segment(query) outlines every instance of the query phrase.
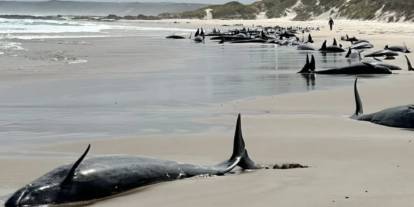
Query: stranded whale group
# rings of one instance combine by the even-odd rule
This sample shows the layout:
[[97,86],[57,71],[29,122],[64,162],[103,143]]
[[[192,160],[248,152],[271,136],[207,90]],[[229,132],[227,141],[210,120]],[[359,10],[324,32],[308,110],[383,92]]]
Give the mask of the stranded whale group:
[[[237,167],[248,171],[261,168],[249,157],[242,134],[240,114],[237,119],[233,143],[233,151],[229,159],[216,165],[206,166],[195,164],[186,164],[168,160],[136,156],[105,156],[86,158],[90,149],[90,145],[75,163],[58,167],[29,184],[18,190],[6,201],[5,207],[39,206],[85,204],[116,195],[141,187],[157,183],[205,175],[225,175]],[[310,44],[314,42],[310,33],[306,41],[300,41],[296,34],[298,30],[294,28],[268,27],[261,31],[248,29],[234,30],[224,33],[217,30],[205,35],[203,28],[197,30],[193,40],[197,42],[204,42],[206,36],[210,36],[212,40],[219,40],[221,44],[225,42],[236,43],[269,43],[283,45],[296,45],[298,50],[316,50]],[[358,92],[356,79],[354,85],[354,91],[356,106],[356,111],[351,118],[362,121],[367,121],[386,126],[404,128],[414,128],[414,104],[393,107],[371,114],[363,114],[362,102]],[[324,74],[344,74],[348,75],[371,74],[391,74],[393,70],[402,70],[397,66],[378,61],[374,62],[361,62],[342,67],[323,70],[316,70],[316,63],[314,55],[307,55],[305,64],[299,72],[305,75]],[[352,50],[368,49],[374,47],[369,41],[347,36],[341,39],[352,43],[348,50],[347,58],[357,57],[361,59],[361,52],[352,54]],[[410,52],[406,46],[385,46],[384,50],[376,51],[365,55],[365,57],[383,57],[387,59],[393,59],[399,52],[406,53]],[[323,53],[342,53],[346,51],[334,38],[333,44],[328,47],[326,39],[319,50]],[[186,37],[178,35],[170,35],[167,39],[187,39]],[[409,59],[405,56],[409,71],[414,70]],[[285,165],[289,168],[303,167],[304,166],[298,165]],[[314,28],[300,28],[308,32]]]

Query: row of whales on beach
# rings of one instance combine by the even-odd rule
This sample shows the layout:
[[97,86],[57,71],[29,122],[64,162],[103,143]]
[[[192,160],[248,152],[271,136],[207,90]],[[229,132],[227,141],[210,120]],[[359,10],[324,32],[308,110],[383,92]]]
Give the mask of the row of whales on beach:
[[[20,207],[64,205],[86,205],[124,193],[134,189],[158,183],[205,175],[212,176],[226,175],[237,167],[246,170],[256,170],[262,168],[249,157],[242,134],[240,113],[237,120],[233,143],[233,151],[229,159],[216,165],[209,166],[181,163],[174,161],[138,156],[114,155],[100,156],[86,158],[91,148],[90,144],[79,159],[72,164],[61,166],[51,171],[18,190],[7,199],[4,207]],[[279,28],[275,27],[260,31],[256,30],[235,30],[230,33],[222,33],[218,31],[213,34],[205,34],[203,29],[196,31],[194,42],[204,42],[205,36],[211,36],[222,43],[227,41],[233,43],[272,43],[282,45],[296,45],[299,50],[314,50],[310,44],[314,41],[309,33],[307,41],[300,41],[296,35],[296,30],[292,28]],[[356,106],[356,112],[350,117],[354,119],[392,127],[407,128],[414,128],[414,105],[407,105],[394,107],[370,114],[363,114],[362,103],[357,87],[357,78],[354,83],[354,91]],[[307,56],[305,65],[299,73],[306,74],[345,74],[349,75],[370,74],[391,74],[393,70],[402,70],[397,66],[380,62],[361,62],[342,67],[324,70],[316,70],[316,63],[314,55]],[[383,50],[377,51],[364,56],[367,57],[384,57],[388,59],[397,56],[398,52],[409,53],[408,47],[386,46]],[[368,41],[358,39],[347,35],[345,41],[350,41],[353,45],[348,49],[349,57],[353,50],[368,49],[373,47]],[[328,46],[325,40],[319,51],[325,53],[341,53],[347,51],[334,39],[333,44]],[[172,35],[167,39],[186,39],[184,36]],[[414,70],[409,59],[405,56],[409,71]],[[291,167],[307,167],[297,164]]]
[[[319,31],[319,28],[297,27],[282,27],[278,26],[272,27],[260,27],[251,29],[250,28],[234,29],[225,32],[215,29],[211,32],[204,35],[212,38],[209,40],[218,40],[220,45],[226,42],[233,43],[245,43],[268,44],[275,44],[281,46],[293,46],[297,48],[297,50],[302,50],[311,51],[316,50],[312,44],[314,41],[310,32],[313,30]],[[392,60],[401,53],[410,53],[410,51],[405,44],[403,46],[393,45],[385,45],[384,49],[371,52],[363,55],[365,58],[371,57],[376,59],[382,57],[387,60]],[[374,48],[374,45],[367,40],[346,36],[341,38],[342,41],[350,42],[352,44],[348,48],[347,58],[352,57],[358,57],[362,59],[361,54],[365,50]],[[347,51],[345,47],[337,42],[334,37],[332,45],[327,45],[326,39],[318,50],[323,53],[342,53]],[[171,35],[166,38],[174,39],[186,39],[182,36]],[[193,40],[197,42],[204,42],[204,39],[199,36]],[[356,50],[358,51],[355,55],[351,55],[352,50]],[[300,30],[302,33],[302,40],[298,36]],[[305,32],[308,32],[307,40],[305,40]]]
[[[340,67],[331,69],[321,70],[316,71],[316,65],[314,55],[311,55],[311,59],[309,62],[309,57],[307,54],[306,58],[306,62],[304,66],[298,73],[307,74],[328,74],[326,75],[333,74],[353,75],[366,74],[392,74],[392,70],[403,70],[398,66],[381,62],[361,62],[352,64],[348,66]],[[407,70],[412,71],[414,70],[412,66],[410,61],[407,56],[405,56],[407,64]]]

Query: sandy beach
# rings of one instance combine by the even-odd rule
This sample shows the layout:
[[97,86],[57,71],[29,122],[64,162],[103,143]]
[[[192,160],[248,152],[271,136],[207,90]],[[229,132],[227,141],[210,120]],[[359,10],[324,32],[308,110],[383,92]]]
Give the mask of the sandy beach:
[[[414,162],[414,138],[412,130],[387,127],[353,120],[349,118],[355,110],[353,86],[349,85],[332,89],[270,96],[261,96],[209,105],[208,109],[222,115],[206,119],[198,119],[193,122],[222,124],[223,128],[214,128],[197,133],[169,133],[101,139],[98,135],[86,141],[55,143],[41,143],[34,145],[20,145],[15,152],[5,147],[0,156],[0,193],[2,200],[17,189],[56,167],[74,161],[82,152],[88,143],[92,144],[91,156],[114,154],[140,155],[201,164],[214,164],[229,158],[231,151],[235,120],[238,113],[242,114],[243,133],[250,156],[259,164],[268,165],[291,162],[311,166],[305,169],[280,170],[266,169],[225,176],[191,178],[149,186],[121,196],[96,203],[91,206],[207,206],[339,206],[362,206],[366,207],[391,206],[410,206],[414,201]],[[98,51],[82,43],[105,44],[106,38],[93,39],[74,39],[79,45],[65,52],[88,60],[88,64],[62,64],[58,62],[46,65],[34,48],[49,47],[52,52],[66,47],[57,43],[55,38],[43,42],[27,41],[26,46],[31,48],[32,62],[25,58],[5,61],[1,79],[12,84],[16,81],[41,81],[45,78],[54,80],[113,72],[110,68],[117,67],[122,71],[133,68],[136,76],[150,71],[140,70],[139,63],[130,53],[132,45],[126,40],[116,47]],[[410,49],[414,48],[414,25],[407,23],[387,23],[338,20],[336,32],[328,31],[325,21],[295,22],[283,20],[231,21],[168,20],[157,22],[164,24],[178,21],[190,28],[201,26],[209,28],[225,24],[233,25],[242,22],[246,25],[304,25],[321,27],[321,31],[313,33],[317,48],[323,40],[347,34],[370,40],[379,50],[386,44],[397,45],[406,44]],[[388,62],[401,66],[404,70],[387,78],[360,78],[359,89],[366,113],[374,112],[388,107],[409,104],[414,100],[414,73],[409,73],[402,54],[396,60]],[[21,67],[23,71],[39,71],[22,77],[15,67]],[[414,61],[414,53],[409,53],[408,57]],[[97,74],[95,68],[103,69]],[[61,69],[66,71],[62,76]],[[183,63],[177,62],[177,67]]]

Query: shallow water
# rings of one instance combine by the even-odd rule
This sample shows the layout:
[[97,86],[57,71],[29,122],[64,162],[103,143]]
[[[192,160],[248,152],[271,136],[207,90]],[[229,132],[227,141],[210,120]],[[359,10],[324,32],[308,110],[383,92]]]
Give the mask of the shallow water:
[[[229,44],[219,45],[215,42],[208,41],[204,44],[197,44],[190,40],[168,40],[163,37],[178,30],[162,27],[162,30],[150,29],[140,30],[135,28],[124,33],[140,36],[138,47],[142,47],[142,52],[138,53],[136,60],[143,67],[161,68],[161,71],[136,74],[136,70],[124,69],[116,69],[116,73],[96,71],[100,76],[85,76],[81,78],[66,78],[59,80],[31,80],[23,82],[0,82],[0,92],[2,99],[0,106],[0,139],[5,150],[16,144],[23,144],[68,141],[90,138],[120,137],[156,133],[179,133],[203,131],[213,127],[224,128],[233,127],[233,122],[226,126],[194,122],[194,119],[202,119],[217,115],[213,108],[221,103],[250,97],[302,92],[329,88],[352,84],[353,76],[327,76],[321,75],[311,78],[295,73],[304,65],[306,52],[299,51],[291,47],[278,47],[274,45],[246,44]],[[325,56],[318,52],[313,52],[319,69],[336,67],[350,64],[342,55],[329,54]],[[109,34],[120,35],[123,31],[118,29]],[[143,25],[146,29],[149,25]]]

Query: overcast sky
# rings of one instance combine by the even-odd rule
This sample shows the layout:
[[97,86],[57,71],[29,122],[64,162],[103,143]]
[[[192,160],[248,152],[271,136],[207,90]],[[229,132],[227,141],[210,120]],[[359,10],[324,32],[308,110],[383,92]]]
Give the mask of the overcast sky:
[[[224,3],[231,1],[231,0],[74,0],[76,1],[93,1],[118,2],[176,2],[195,3],[205,3],[209,4]],[[256,1],[254,0],[239,0],[239,2],[246,3],[250,3]],[[10,0],[13,1],[46,1],[44,0]]]

